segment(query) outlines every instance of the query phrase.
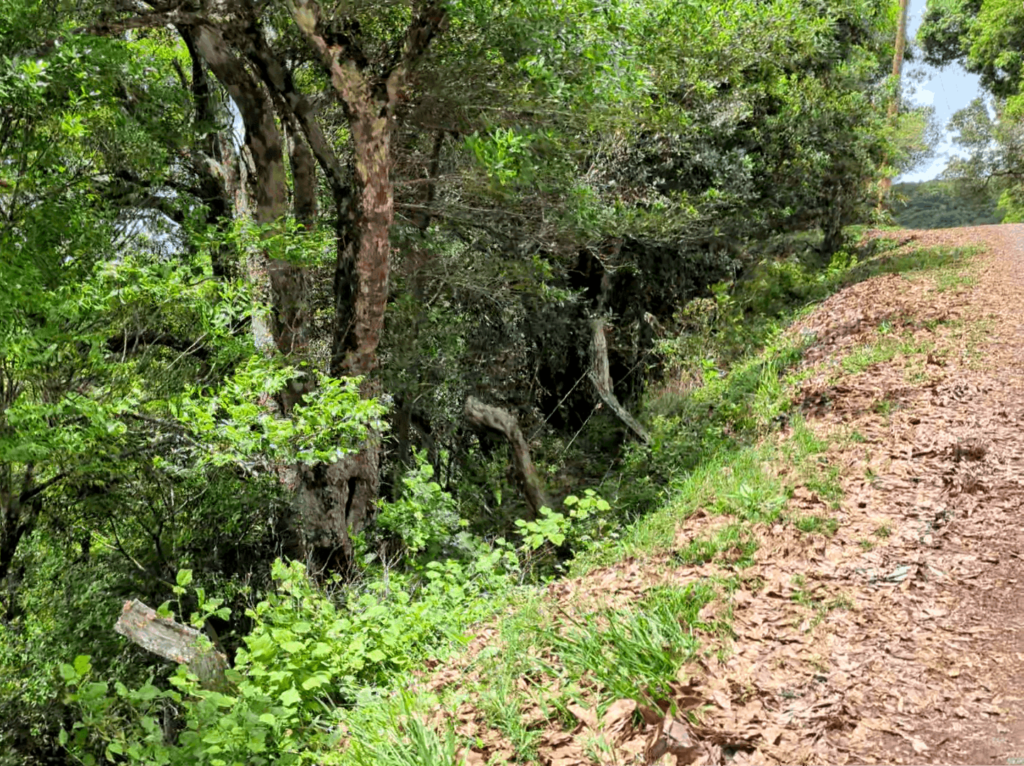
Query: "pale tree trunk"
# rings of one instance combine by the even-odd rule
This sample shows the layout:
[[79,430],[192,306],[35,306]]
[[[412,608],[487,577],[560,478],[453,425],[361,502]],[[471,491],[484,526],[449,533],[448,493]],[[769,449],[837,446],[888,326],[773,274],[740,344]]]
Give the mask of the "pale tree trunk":
[[[242,61],[232,54],[221,32],[212,26],[198,25],[192,29],[196,48],[219,81],[225,86],[240,112],[245,129],[245,143],[252,156],[255,173],[251,180],[254,191],[255,221],[259,226],[271,226],[288,214],[287,189],[282,140],[271,102],[258,82],[251,75]],[[309,286],[304,269],[281,259],[272,258],[264,249],[249,256],[248,269],[250,278],[257,291],[257,299],[270,307],[270,318],[253,313],[254,338],[259,349],[267,354],[275,347],[284,355],[303,355],[308,342]]]
[[[269,98],[241,61],[231,55],[218,31],[206,29],[197,36],[197,46],[217,77],[228,89],[242,115],[246,130],[246,144],[253,158],[256,219],[259,224],[272,223],[287,213],[287,193],[282,139]],[[348,460],[333,464],[309,466],[295,465],[282,469],[281,478],[293,492],[292,515],[288,525],[294,538],[289,552],[296,557],[324,561],[331,550],[350,554],[348,510],[356,499],[363,499],[356,486],[358,473],[344,470]],[[249,268],[253,283],[263,286],[275,311],[271,323],[254,316],[254,331],[258,346],[269,352],[273,348],[299,361],[307,349],[308,283],[302,270],[294,265],[267,257],[263,252],[250,261]],[[311,229],[316,219],[316,174],[310,147],[297,136],[292,136],[290,156],[294,185],[294,213],[299,221]],[[285,416],[310,388],[313,381],[301,380],[282,394],[280,405]],[[372,482],[362,494],[377,489]],[[269,58],[269,50],[262,48],[264,59]],[[368,506],[373,497],[362,501]]]
[[213,275],[221,280],[238,277],[237,252],[227,240],[233,217],[246,206],[233,204],[235,194],[242,191],[239,164],[241,160],[231,142],[226,140],[219,129],[212,87],[202,58],[196,48],[192,32],[187,28],[179,27],[179,32],[186,45],[192,63],[190,88],[193,102],[195,124],[202,137],[192,156],[192,166],[199,178],[199,193],[207,210],[206,221],[220,236],[211,253]]
[[[906,29],[909,4],[909,0],[900,0],[900,12],[896,36],[893,62],[892,75],[896,80],[896,92],[888,108],[888,118],[894,125],[898,115],[901,98],[902,83],[901,78],[906,42]],[[890,194],[893,180],[887,176],[882,179],[878,203],[880,211]]]
[[313,154],[302,138],[291,134],[289,144],[289,155],[293,181],[293,213],[296,220],[304,226],[307,231],[311,231],[315,228],[318,208],[316,166]]
[[604,319],[594,318],[591,323],[592,336],[591,347],[591,361],[592,365],[589,375],[601,400],[626,427],[645,445],[650,445],[650,436],[643,427],[618,400],[614,392],[614,387],[611,379]]
[[[348,176],[316,121],[310,102],[295,87],[290,75],[264,38],[253,4],[239,0],[222,0],[216,17],[188,11],[157,12],[94,27],[91,31],[107,35],[129,29],[173,24],[189,31],[196,51],[228,92],[244,120],[246,149],[252,160],[253,216],[258,224],[271,226],[287,213],[287,191],[282,135],[275,119],[275,107],[286,124],[297,124],[306,145],[295,143],[290,158],[296,183],[297,217],[312,226],[315,179],[306,147],[327,177],[338,213],[338,257],[335,281],[335,318],[329,374],[365,377],[363,395],[376,394],[371,376],[375,369],[388,292],[390,244],[393,204],[391,144],[396,108],[406,89],[407,74],[448,21],[440,0],[427,0],[417,5],[399,51],[384,77],[360,68],[361,55],[352,56],[334,35],[328,45],[320,28],[319,6],[310,0],[288,0],[288,8],[301,33],[320,58],[345,109],[355,152],[354,178]],[[296,491],[295,530],[301,536],[299,555],[335,551],[347,556],[351,551],[351,534],[364,528],[379,487],[380,440],[373,434],[358,455],[336,463],[288,471],[288,482]],[[306,354],[310,321],[308,277],[303,269],[259,251],[247,265],[259,300],[273,308],[270,317],[253,315],[254,340],[263,354],[277,350],[299,362]],[[303,391],[288,391],[281,399],[285,415]],[[231,49],[242,51],[254,67],[252,71]]]

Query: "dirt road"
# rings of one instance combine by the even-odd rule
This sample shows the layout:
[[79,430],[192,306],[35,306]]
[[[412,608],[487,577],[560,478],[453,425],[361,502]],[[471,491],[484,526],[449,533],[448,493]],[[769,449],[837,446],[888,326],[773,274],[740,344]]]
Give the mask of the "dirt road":
[[919,233],[918,246],[982,244],[987,248],[971,269],[977,279],[922,280],[915,284],[894,276],[866,282],[829,299],[806,323],[832,335],[819,353],[828,356],[853,343],[869,342],[882,328],[910,339],[911,352],[836,379],[824,371],[804,385],[804,399],[819,410],[809,418],[815,432],[858,434],[831,451],[845,478],[840,530],[806,576],[851,594],[857,607],[829,614],[824,634],[811,645],[822,661],[821,689],[811,696],[833,715],[814,743],[793,735],[795,748],[765,755],[821,762],[1024,764],[1024,224]]

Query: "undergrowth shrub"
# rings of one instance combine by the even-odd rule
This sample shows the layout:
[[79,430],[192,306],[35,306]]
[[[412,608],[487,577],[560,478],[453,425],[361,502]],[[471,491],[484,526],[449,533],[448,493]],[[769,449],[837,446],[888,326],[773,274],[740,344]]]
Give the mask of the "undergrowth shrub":
[[[352,718],[352,712],[370,706],[380,714],[392,715],[376,694],[395,687],[429,658],[443,655],[465,642],[465,628],[493,612],[524,578],[541,579],[554,570],[536,563],[571,539],[584,546],[606,523],[610,505],[591,490],[565,499],[566,514],[544,509],[539,519],[519,524],[519,547],[501,538],[489,544],[467,532],[458,533],[462,558],[427,560],[423,557],[409,557],[406,567],[398,570],[363,550],[362,584],[342,586],[336,576],[332,593],[311,581],[301,563],[276,561],[272,567],[273,586],[245,611],[252,626],[227,673],[230,689],[202,689],[198,678],[181,665],[166,684],[153,678],[132,688],[120,681],[109,681],[84,654],[59,669],[68,690],[66,701],[81,716],[60,739],[82,763],[122,758],[133,764],[270,764],[345,763],[338,747],[349,721],[370,725],[373,715],[370,709]],[[423,552],[448,540],[458,526],[453,501],[432,479],[430,467],[422,466],[406,480],[407,493],[386,509],[410,552]],[[398,759],[411,746],[415,752],[448,753],[451,743],[422,730],[408,735],[422,735],[422,741],[412,742],[408,737],[380,739],[380,745]],[[199,588],[191,601],[199,604],[191,623],[200,628],[212,614],[221,619],[231,618],[221,599],[210,598]],[[191,571],[181,570],[174,590],[180,600],[191,583]],[[349,750],[354,763],[367,763],[370,751],[362,744]],[[432,527],[428,515],[439,508],[451,515]],[[167,602],[159,609],[161,616],[174,617]]]
[[711,297],[690,301],[676,317],[677,334],[659,342],[658,349],[666,363],[667,381],[647,396],[642,413],[649,427],[652,440],[649,448],[629,447],[615,486],[602,489],[624,511],[651,509],[663,501],[674,477],[690,472],[715,455],[728,454],[786,423],[790,406],[784,378],[801,360],[806,342],[784,338],[782,330],[800,312],[848,284],[884,271],[921,266],[925,262],[948,263],[950,256],[940,253],[930,259],[877,257],[896,247],[890,240],[875,239],[837,251],[824,269],[811,251],[764,259],[752,267],[738,282],[714,285]]
[[[275,562],[272,571],[276,586],[246,612],[254,624],[227,675],[232,688],[218,691],[200,688],[198,679],[182,665],[164,689],[150,681],[136,688],[98,678],[87,655],[60,667],[69,690],[68,701],[82,716],[61,738],[84,763],[120,756],[137,764],[242,764],[335,763],[346,710],[375,688],[387,687],[429,657],[464,642],[464,629],[494,609],[494,591],[507,589],[509,580],[502,567],[504,552],[497,550],[468,566],[453,561],[428,563],[421,578],[398,574],[366,584],[361,592],[340,592],[333,598],[311,581],[300,563]],[[168,735],[166,718],[174,720],[174,735]],[[198,625],[211,610],[207,608],[195,616]]]
[[402,491],[395,501],[378,500],[377,526],[400,541],[408,554],[423,554],[429,559],[435,558],[445,547],[451,543],[457,532],[468,524],[460,518],[458,502],[433,479],[435,469],[427,461],[424,452],[414,451],[416,465],[406,473],[402,480]]

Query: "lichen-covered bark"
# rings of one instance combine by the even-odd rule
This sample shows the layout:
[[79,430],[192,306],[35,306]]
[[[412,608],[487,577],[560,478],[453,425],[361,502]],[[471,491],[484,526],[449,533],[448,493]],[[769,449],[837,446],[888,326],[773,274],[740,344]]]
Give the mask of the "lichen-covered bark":
[[317,193],[316,164],[310,149],[300,137],[292,135],[290,139],[290,151],[289,155],[293,181],[293,213],[297,221],[302,224],[308,230],[312,230],[316,223],[318,204]]
[[232,147],[224,152],[225,144],[218,128],[213,101],[213,91],[202,58],[198,52],[191,31],[186,28],[178,28],[191,58],[191,88],[196,128],[202,135],[192,160],[192,165],[199,179],[199,193],[206,210],[207,223],[221,234],[220,241],[215,244],[211,253],[212,268],[215,278],[230,279],[238,276],[237,254],[227,237],[235,212],[232,203],[239,180],[234,171],[237,160]]
[[198,630],[171,620],[159,617],[152,608],[137,600],[125,602],[122,612],[115,625],[115,631],[139,646],[164,658],[187,666],[198,678],[203,688],[219,691],[226,691],[231,687],[226,677],[227,661],[226,656],[211,647],[204,646]]
[[[390,274],[390,232],[394,215],[391,147],[396,107],[405,90],[409,68],[448,21],[441,3],[432,0],[419,6],[406,33],[401,55],[383,79],[364,69],[362,57],[339,42],[327,43],[320,29],[320,7],[311,0],[291,0],[288,4],[294,21],[312,48],[318,53],[346,112],[355,155],[353,187],[351,194],[333,182],[337,212],[337,256],[334,285],[335,311],[329,374],[364,377],[364,396],[377,393],[372,375],[377,365],[377,351],[384,325]],[[336,546],[347,555],[351,551],[350,534],[366,527],[380,483],[380,440],[372,435],[358,455],[303,475],[300,480],[309,491],[301,493],[300,509],[304,516],[303,528],[323,530],[317,539],[307,538],[307,544],[322,549]],[[267,78],[279,84],[283,97],[302,111],[303,101],[290,93],[288,81],[266,65]],[[329,173],[332,155],[318,148],[315,135],[304,128],[321,166]]]
[[[317,122],[310,102],[295,86],[290,73],[265,39],[255,5],[241,0],[225,0],[196,12],[156,12],[96,26],[92,31],[109,35],[129,29],[174,24],[181,31],[196,61],[201,59],[227,91],[237,107],[245,128],[245,151],[251,161],[248,179],[253,195],[235,194],[252,212],[256,223],[271,228],[286,214],[288,201],[283,137],[277,121],[301,131],[302,137],[293,136],[289,157],[294,181],[294,213],[310,228],[316,221],[316,182],[313,158],[324,172],[333,194],[338,216],[337,263],[335,277],[335,316],[329,372],[333,375],[362,376],[365,396],[376,394],[373,378],[389,289],[390,230],[394,217],[391,144],[397,105],[403,97],[410,70],[448,21],[442,0],[418,2],[402,42],[382,76],[370,69],[366,58],[335,36],[329,45],[320,29],[320,7],[311,0],[288,0],[287,5],[300,32],[321,59],[346,113],[355,152],[353,171],[344,170]],[[364,527],[379,487],[380,440],[372,434],[360,454],[329,466],[287,469],[283,477],[296,491],[294,530],[301,540],[299,554],[316,548],[350,552],[350,533]],[[272,307],[271,316],[253,316],[253,333],[258,348],[265,353],[277,351],[293,359],[305,356],[310,328],[309,287],[304,269],[263,251],[250,258],[247,267],[259,301]],[[305,392],[297,388],[280,397],[285,415]],[[240,184],[246,184],[245,162],[239,164]]]
[[357,197],[344,213],[343,230],[339,232],[334,335],[332,341],[332,375],[367,376],[376,368],[376,354],[383,328],[390,273],[390,230],[394,217],[393,190],[390,178],[391,162],[391,134],[388,119],[364,113],[350,123],[356,155]]

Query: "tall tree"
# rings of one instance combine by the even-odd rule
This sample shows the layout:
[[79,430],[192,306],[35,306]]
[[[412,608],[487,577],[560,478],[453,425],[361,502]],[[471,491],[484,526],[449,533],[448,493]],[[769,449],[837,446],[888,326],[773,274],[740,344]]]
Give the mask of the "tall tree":
[[[890,123],[895,123],[899,113],[902,100],[902,73],[906,42],[906,28],[909,4],[909,0],[900,0],[899,17],[894,47],[892,74],[894,82],[894,93],[888,109],[888,116]],[[892,178],[887,175],[882,178],[879,196],[879,209],[882,205],[891,192]]]
[[[246,0],[234,0],[219,5],[216,13],[201,7],[190,10],[156,4],[152,13],[94,24],[88,31],[109,35],[174,23],[234,102],[244,125],[244,145],[252,159],[253,221],[272,239],[289,213],[284,128],[294,124],[291,174],[296,183],[296,217],[308,227],[313,226],[311,191],[316,188],[306,151],[315,157],[331,188],[337,221],[333,327],[328,375],[366,378],[374,373],[388,295],[393,200],[391,143],[399,105],[405,97],[410,74],[447,21],[445,10],[437,1],[413,4],[405,25],[389,20],[393,32],[382,43],[384,54],[374,60],[361,49],[357,14],[332,19],[332,33],[323,30],[319,6],[314,1],[289,4],[289,14],[314,59],[319,61],[342,108],[353,152],[350,168],[343,167],[306,95],[297,88],[286,59],[270,45],[256,5]],[[357,454],[326,466],[298,466],[283,473],[296,494],[294,526],[300,555],[335,550],[347,555],[351,550],[350,535],[365,527],[379,486],[380,441],[373,436]],[[259,301],[270,308],[269,318],[254,311],[253,334],[258,348],[283,355],[291,364],[310,364],[310,286],[308,270],[261,247],[249,259],[248,271]],[[309,375],[302,384],[291,386],[278,400],[285,418],[314,383]],[[363,391],[370,396],[376,389],[368,378]]]
[[919,35],[928,62],[941,66],[959,60],[968,71],[978,73],[983,87],[995,97],[996,121],[992,120],[984,103],[978,100],[956,114],[950,124],[951,129],[958,131],[957,141],[973,153],[967,160],[953,159],[947,169],[947,175],[960,181],[961,188],[987,184],[1002,191],[1001,204],[1007,211],[1007,221],[1019,220],[1024,214],[1024,184],[1021,180],[1020,136],[1024,126],[1024,57],[1020,54],[1024,46],[1024,7],[1008,0],[930,0]]

